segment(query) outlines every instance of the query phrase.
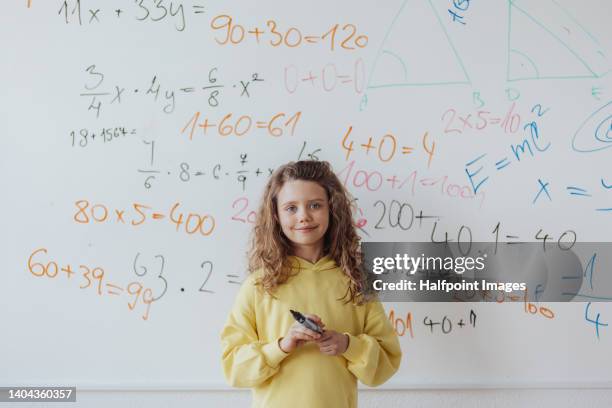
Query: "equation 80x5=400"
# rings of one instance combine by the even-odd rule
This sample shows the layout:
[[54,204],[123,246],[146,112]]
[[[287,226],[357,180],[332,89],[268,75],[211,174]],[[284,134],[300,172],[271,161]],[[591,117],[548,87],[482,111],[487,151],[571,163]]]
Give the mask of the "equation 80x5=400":
[[176,225],[176,231],[182,230],[190,235],[198,233],[203,236],[210,236],[214,231],[216,224],[215,218],[211,214],[184,213],[178,210],[182,203],[177,202],[172,206],[167,215],[162,212],[154,211],[151,206],[133,202],[132,207],[133,211],[129,211],[125,209],[109,209],[105,204],[98,204],[90,205],[89,200],[79,200],[75,202],[76,210],[73,216],[74,221],[81,224],[97,223],[98,224],[112,222],[113,217],[116,223],[130,225],[137,227],[150,220],[157,221],[162,221],[168,218],[171,223]]

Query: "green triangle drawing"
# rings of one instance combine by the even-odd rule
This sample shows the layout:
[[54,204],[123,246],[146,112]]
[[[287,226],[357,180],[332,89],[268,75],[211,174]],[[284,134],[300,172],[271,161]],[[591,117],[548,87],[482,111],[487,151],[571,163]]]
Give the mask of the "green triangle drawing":
[[[596,78],[600,77],[577,51],[559,36],[558,31],[560,26],[569,31],[570,29],[560,24],[556,31],[540,21],[513,0],[508,0],[508,51],[507,80],[512,81],[547,79],[563,79]],[[579,31],[578,27],[583,28],[574,20],[568,24],[574,31]],[[548,12],[560,14],[559,10],[551,3]]]
[[470,84],[470,80],[462,61],[453,44],[440,18],[430,0],[405,0],[402,4],[387,31],[377,55],[368,82],[368,89],[390,87],[440,85],[451,84]]

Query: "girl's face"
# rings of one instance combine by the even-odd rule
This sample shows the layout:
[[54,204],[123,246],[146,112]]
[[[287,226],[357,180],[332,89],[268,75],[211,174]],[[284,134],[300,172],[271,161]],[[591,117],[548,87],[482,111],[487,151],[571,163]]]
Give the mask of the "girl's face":
[[283,233],[294,244],[294,252],[298,255],[322,250],[325,236],[329,223],[329,207],[327,194],[324,188],[314,181],[292,180],[284,183],[277,196],[277,211]]

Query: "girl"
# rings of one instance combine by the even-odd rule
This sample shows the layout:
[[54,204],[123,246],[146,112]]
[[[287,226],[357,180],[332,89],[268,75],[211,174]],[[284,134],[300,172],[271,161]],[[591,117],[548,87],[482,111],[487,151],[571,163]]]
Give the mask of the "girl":
[[[288,163],[276,170],[266,187],[254,230],[249,258],[249,276],[243,284],[221,335],[223,350],[222,360],[225,376],[232,386],[253,388],[253,407],[280,408],[357,407],[357,379],[370,386],[380,385],[394,374],[400,365],[401,353],[398,340],[380,303],[366,296],[365,278],[362,271],[358,236],[352,221],[350,197],[327,162],[300,161]],[[308,329],[293,319],[290,309],[300,311],[324,329],[322,334]]]

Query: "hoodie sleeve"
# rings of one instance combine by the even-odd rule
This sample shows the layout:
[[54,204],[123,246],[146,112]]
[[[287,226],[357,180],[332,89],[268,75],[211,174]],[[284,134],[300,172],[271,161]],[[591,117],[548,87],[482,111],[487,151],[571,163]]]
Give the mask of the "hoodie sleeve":
[[278,339],[268,342],[260,341],[257,331],[254,305],[256,288],[254,284],[254,279],[249,278],[242,285],[238,294],[231,312],[221,333],[222,353],[222,363],[224,374],[230,385],[237,387],[251,387],[259,385],[277,373],[281,362],[288,354],[281,350],[278,344]]
[[348,360],[348,369],[364,384],[370,386],[377,386],[388,380],[399,368],[401,357],[401,351],[398,339],[386,315],[382,304],[378,301],[371,301],[366,306],[366,315],[363,333],[356,336],[346,333],[349,337],[349,345],[343,356]]

